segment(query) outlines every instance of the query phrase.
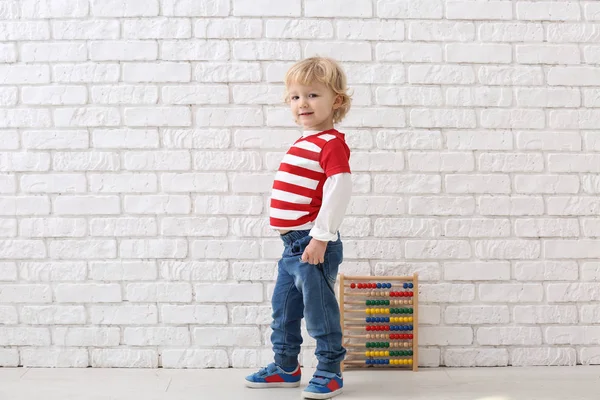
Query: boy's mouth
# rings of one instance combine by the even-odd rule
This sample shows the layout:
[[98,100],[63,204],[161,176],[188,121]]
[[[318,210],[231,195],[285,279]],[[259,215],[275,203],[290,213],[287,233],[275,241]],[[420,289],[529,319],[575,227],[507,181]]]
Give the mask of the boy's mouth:
[[312,112],[304,112],[299,114],[301,116],[313,115],[312,114],[314,113]]

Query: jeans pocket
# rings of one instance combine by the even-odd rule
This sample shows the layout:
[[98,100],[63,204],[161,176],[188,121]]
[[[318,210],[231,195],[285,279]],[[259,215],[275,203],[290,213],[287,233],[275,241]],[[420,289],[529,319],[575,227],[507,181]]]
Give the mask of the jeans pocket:
[[329,247],[325,255],[325,263],[323,263],[323,272],[325,277],[331,285],[334,285],[337,279],[337,275],[339,270],[339,266],[343,260],[343,249],[341,243]]
[[291,249],[291,255],[294,256],[301,256],[313,237],[307,236],[305,236],[293,242],[290,247]]

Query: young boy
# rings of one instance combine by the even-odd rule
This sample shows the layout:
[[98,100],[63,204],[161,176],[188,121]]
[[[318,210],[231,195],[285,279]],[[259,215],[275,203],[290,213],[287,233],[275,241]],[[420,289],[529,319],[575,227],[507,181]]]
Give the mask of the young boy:
[[273,363],[246,378],[246,386],[254,388],[279,387],[299,387],[301,374],[298,358],[302,341],[301,332],[301,319],[305,317],[308,332],[316,341],[317,370],[303,393],[304,398],[327,399],[341,393],[343,385],[340,364],[346,353],[342,343],[339,309],[334,290],[339,265],[343,258],[343,250],[338,231],[351,195],[351,180],[349,164],[350,152],[343,134],[334,129],[334,123],[340,122],[350,108],[350,98],[347,91],[345,74],[334,60],[314,56],[296,64],[285,74],[286,99],[295,120],[304,130],[302,136],[291,147],[283,159],[274,180],[270,209],[270,225],[280,233],[284,246],[282,257],[278,264],[278,276],[272,300],[273,316],[271,339],[275,356]]

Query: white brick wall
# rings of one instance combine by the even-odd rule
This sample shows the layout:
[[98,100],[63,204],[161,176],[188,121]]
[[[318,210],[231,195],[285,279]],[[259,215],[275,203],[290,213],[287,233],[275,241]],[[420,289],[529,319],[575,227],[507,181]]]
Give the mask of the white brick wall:
[[[210,367],[254,367],[270,361],[270,303],[281,245],[266,219],[272,177],[287,146],[299,133],[282,101],[284,72],[295,60],[318,53],[341,60],[354,93],[353,108],[340,129],[348,134],[355,192],[343,228],[346,274],[403,275],[419,272],[421,279],[421,365],[476,366],[598,364],[600,360],[600,262],[600,133],[600,90],[600,5],[591,0],[288,0],[0,0],[0,366],[205,368]],[[303,356],[305,364],[314,364],[314,340],[307,338]]]

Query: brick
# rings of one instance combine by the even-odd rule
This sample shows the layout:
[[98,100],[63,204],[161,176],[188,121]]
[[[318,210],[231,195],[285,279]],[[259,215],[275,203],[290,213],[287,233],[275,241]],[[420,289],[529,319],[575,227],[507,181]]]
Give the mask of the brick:
[[447,19],[488,20],[508,20],[513,17],[512,8],[512,3],[505,1],[487,1],[486,3],[482,3],[469,1],[460,1],[452,0],[447,2],[446,15]]
[[86,312],[84,306],[23,306],[20,312],[21,316],[21,323],[31,325],[67,325],[86,324]]
[[437,175],[419,175],[415,174],[411,175],[395,175],[388,174],[384,175],[376,175],[374,183],[374,193],[440,193],[441,189],[441,176]]
[[593,215],[598,215],[598,211],[600,210],[600,202],[597,197],[587,196],[570,197],[568,196],[552,196],[547,199],[547,211],[548,215],[556,215],[565,216],[574,215],[578,216]]
[[449,44],[445,45],[445,57],[448,62],[453,63],[483,63],[506,64],[512,62],[512,48],[510,45],[500,44],[467,44],[457,43],[455,44]]
[[46,215],[50,213],[50,202],[43,196],[2,196],[0,199],[0,215]]
[[600,263],[592,262],[586,262],[582,264],[581,273],[581,279],[584,281],[600,281]]
[[[211,258],[226,259],[233,258],[256,259],[259,255],[259,251],[258,244],[253,241],[229,240],[224,241],[210,240],[196,240],[191,242],[191,250],[193,258]],[[240,256],[233,256],[237,254]]]
[[171,258],[178,259],[185,258],[188,253],[188,244],[187,240],[183,239],[130,239],[120,241],[119,252],[123,258]]
[[[421,21],[417,22],[410,22],[408,32],[408,39],[415,41],[442,41],[440,42],[451,41],[466,42],[475,40],[476,31],[474,23],[468,22],[431,21]],[[379,40],[387,40],[382,38]]]
[[481,127],[497,129],[501,128],[534,129],[541,129],[545,127],[545,113],[540,110],[528,110],[524,109],[514,110],[482,110],[480,114]]
[[161,11],[163,15],[173,17],[171,16],[186,17],[209,17],[228,16],[230,13],[230,2],[227,0],[212,0],[199,2],[192,0],[161,0]]
[[20,183],[22,190],[29,193],[61,193],[59,192],[80,193],[86,191],[86,180],[83,174],[51,174],[47,175],[26,175],[22,176]]
[[85,43],[46,43],[27,43],[23,45],[20,50],[20,57],[22,61],[34,63],[69,61],[85,61],[88,57],[87,47]]
[[472,284],[461,284],[439,283],[435,283],[431,284],[422,284],[421,288],[419,300],[425,303],[452,303],[456,302],[460,303],[473,301],[475,297],[475,286]]
[[128,213],[135,214],[185,214],[190,212],[191,208],[191,201],[189,196],[181,195],[144,195],[140,196],[125,196],[124,203],[124,211]]
[[409,67],[408,72],[409,77],[408,81],[412,84],[460,85],[474,84],[475,80],[475,73],[472,66],[438,65],[414,65]]
[[189,346],[191,342],[189,329],[186,327],[128,327],[124,329],[123,344],[131,346]]
[[[533,66],[518,66],[514,67],[510,66],[480,66],[478,73],[479,82],[485,85],[516,86],[539,86],[543,84],[545,80],[544,73],[541,67]],[[550,73],[548,75],[550,78]]]
[[345,69],[348,80],[356,84],[369,84],[378,83],[389,84],[404,83],[406,80],[406,76],[405,67],[401,64],[358,64],[346,64]]
[[15,327],[0,327],[0,344],[3,346],[46,346],[50,345],[50,333],[48,328]]
[[542,172],[544,168],[544,160],[542,154],[528,153],[483,153],[479,155],[478,165],[480,171],[501,172]]
[[134,281],[155,280],[157,277],[157,270],[156,263],[151,261],[125,261],[113,262],[93,261],[89,263],[90,272],[89,273],[90,279],[100,281]]
[[346,240],[344,243],[344,250],[345,252],[344,257],[349,259],[364,258],[389,259],[397,259],[401,257],[403,253],[401,244],[396,240],[366,240]]
[[12,44],[0,44],[0,63],[13,63],[17,61],[17,51],[16,47]]
[[0,128],[45,128],[51,126],[51,116],[49,110],[43,109],[0,109]]
[[510,362],[512,366],[540,366],[567,365],[572,366],[576,365],[577,358],[576,355],[576,350],[571,348],[563,348],[553,347],[547,348],[544,347],[540,348],[517,348],[510,350]]
[[468,259],[471,255],[471,247],[467,241],[453,240],[406,240],[406,258],[409,259]]
[[471,175],[463,174],[450,174],[445,176],[445,186],[448,193],[511,193],[511,187],[510,176],[499,174],[475,174]]
[[189,107],[181,107],[174,106],[170,107],[140,107],[124,108],[125,124],[129,126],[138,126],[142,127],[151,126],[156,126],[160,127],[165,126],[190,126],[192,123],[192,116]]
[[580,350],[579,357],[580,361],[581,359],[581,364],[586,365],[597,365],[600,361],[599,356],[600,358],[600,349],[596,347],[585,347]]
[[[5,9],[2,9],[2,5],[0,5],[0,12],[5,19],[0,24],[0,40],[5,41],[16,40],[50,40],[50,26],[48,21],[10,21],[5,18],[9,18]],[[11,3],[4,2],[4,4],[9,4]],[[60,38],[55,36],[58,40]]]
[[87,221],[82,218],[28,218],[26,219],[21,219],[19,228],[23,236],[32,237],[82,237],[87,235]]
[[552,259],[575,258],[582,258],[583,254],[587,258],[592,258],[596,257],[596,254],[600,254],[600,250],[597,246],[600,242],[599,240],[583,239],[578,240],[549,240],[544,242],[544,251],[546,257]]
[[545,338],[547,343],[558,345],[562,344],[577,345],[597,345],[598,330],[600,327],[594,326],[551,326],[546,328],[545,329]]
[[118,129],[94,129],[92,132],[92,146],[95,148],[105,149],[118,148],[127,148],[131,149],[140,148],[157,148],[159,145],[158,129],[132,129],[126,128]]
[[519,219],[515,221],[515,234],[520,237],[575,237],[579,236],[579,222],[575,219]]
[[222,19],[213,18],[211,19],[200,19],[195,22],[194,31],[194,36],[198,38],[204,38],[223,39],[227,38],[234,39],[248,39],[253,38],[257,39],[262,37],[263,29],[262,21],[257,19],[230,18]]
[[511,132],[479,131],[455,131],[451,130],[446,133],[448,149],[455,150],[511,150],[513,147],[513,138]]
[[261,337],[259,327],[229,327],[225,328],[221,327],[198,327],[193,329],[192,333],[194,342],[203,346],[219,346],[250,347],[259,346],[261,343]]
[[121,348],[119,349],[97,349],[91,350],[91,366],[98,368],[158,368],[158,352],[155,350],[147,350],[127,349]]
[[100,63],[79,63],[77,64],[62,64],[54,65],[52,71],[53,81],[61,83],[93,83],[108,82],[113,83],[118,81],[120,76],[120,64]]
[[409,170],[413,171],[434,172],[448,172],[469,171],[473,171],[475,163],[474,158],[472,153],[446,152],[411,152],[408,153],[408,162]]
[[539,193],[546,194],[569,193],[577,193],[579,190],[580,184],[578,176],[568,175],[516,175],[514,179],[514,184],[515,192],[520,193]]
[[24,148],[41,150],[62,149],[84,149],[89,147],[89,135],[87,131],[83,130],[58,130],[54,131],[24,131],[22,135],[22,144]]
[[380,21],[358,20],[339,20],[336,24],[338,38],[348,40],[366,40],[389,41],[401,41],[405,40],[404,25],[401,21]]
[[419,0],[415,1],[409,0],[378,0],[376,5],[377,15],[381,18],[414,19],[441,19],[443,16],[443,2],[440,0]]
[[447,306],[444,312],[444,320],[446,324],[469,324],[473,325],[488,324],[507,324],[510,318],[509,313],[509,308],[506,306],[489,306]]
[[578,316],[577,306],[558,306],[550,305],[532,306],[526,305],[520,306],[518,305],[513,308],[514,316],[514,321],[519,324],[577,324]]
[[441,235],[441,227],[440,222],[434,219],[416,218],[379,218],[375,220],[374,231],[375,236],[384,237],[437,237]]
[[234,193],[267,193],[271,191],[274,176],[271,173],[267,174],[249,174],[237,173],[232,175],[231,188]]
[[17,239],[15,240],[0,240],[0,259],[4,258],[13,259],[39,259],[46,258],[47,256],[45,244],[40,240],[21,240]]
[[151,0],[147,1],[139,0],[91,0],[91,15],[97,17],[142,17],[157,16],[159,13],[159,0]]
[[512,91],[507,88],[487,87],[480,88],[462,87],[449,87],[446,91],[446,104],[450,106],[478,106],[501,107],[511,106],[513,97]]
[[544,39],[544,26],[540,23],[528,23],[511,21],[513,22],[484,22],[479,25],[478,33],[481,40],[487,42],[542,42]]
[[565,67],[550,67],[547,73],[547,83],[551,86],[596,86],[600,80],[600,75],[597,69],[598,68],[581,66],[582,67],[574,66],[567,66]]
[[191,158],[188,151],[167,150],[165,151],[133,151],[124,153],[124,168],[130,170],[185,170],[189,170],[191,166]]
[[119,111],[117,108],[105,107],[81,107],[79,108],[62,108],[54,110],[54,119],[56,127],[85,127],[108,126],[116,126],[121,123],[121,119]]
[[[0,90],[0,106],[16,106],[18,99],[18,91],[17,87],[2,87]],[[3,144],[1,148],[10,148],[14,149],[18,147],[18,145],[15,137],[16,131],[5,131],[7,132],[2,132],[3,136],[8,136],[7,140],[10,142]]]
[[26,261],[20,263],[19,274],[21,279],[25,281],[38,282],[82,281],[85,280],[87,275],[87,267],[85,262],[53,261],[48,261],[34,262]]
[[419,334],[420,334],[420,338],[419,343],[424,346],[439,345],[470,345],[473,341],[473,331],[471,327],[421,327]]
[[539,257],[541,251],[541,247],[539,241],[529,240],[523,240],[507,239],[505,240],[479,240],[475,242],[475,254],[478,258],[485,259],[534,259]]
[[108,305],[104,306],[90,306],[90,320],[93,325],[128,325],[151,324],[156,324],[158,321],[158,312],[155,305]]
[[228,356],[226,350],[204,350],[198,349],[178,350],[172,349],[174,350],[164,350],[162,353],[162,364],[164,368],[227,368],[229,364]]
[[167,62],[160,62],[156,63],[123,63],[123,76],[122,78],[124,82],[150,82],[154,83],[165,82],[190,82],[191,78],[191,67],[189,63]]
[[221,325],[227,323],[227,308],[223,305],[217,305],[213,306],[205,305],[161,305],[161,322],[168,324],[198,324],[203,325],[214,324]]
[[198,110],[195,116],[196,125],[203,126],[215,127],[222,126],[261,126],[263,123],[263,114],[260,108],[249,107],[227,108],[203,108]]
[[[233,0],[233,16],[249,16],[260,17],[264,16],[297,17],[301,16],[301,4],[300,0],[293,0],[288,2],[282,3],[275,0],[259,0],[253,3],[249,3],[242,0]],[[305,6],[310,8],[310,2]]]
[[478,200],[478,206],[479,212],[483,215],[542,215],[544,212],[544,201],[542,197],[530,196],[481,196]]
[[355,61],[359,62],[364,61],[370,61],[372,58],[370,42],[344,42],[340,41],[336,42],[314,41],[316,42],[310,42],[305,45],[303,52],[307,57],[317,56],[321,54],[328,54],[332,57],[342,62],[345,61]]
[[161,175],[161,186],[165,192],[188,192],[192,191],[197,192],[223,192],[227,191],[227,176],[223,173],[215,173],[211,174],[207,173],[166,173]]
[[544,294],[544,287],[540,284],[524,284],[502,283],[495,284],[483,284],[479,285],[479,299],[484,302],[502,303],[541,302]]
[[516,142],[517,148],[525,150],[546,150],[569,151],[578,151],[582,149],[582,139],[579,133],[575,132],[530,132],[525,131],[516,133]]
[[55,297],[57,302],[64,302],[75,303],[79,302],[92,303],[113,302],[117,302],[121,301],[121,290],[119,285],[115,284],[86,284],[80,283],[76,284],[60,283],[55,288]]
[[478,280],[486,281],[499,280],[510,280],[510,264],[503,262],[448,262],[444,264],[444,276],[445,280],[459,281],[461,280],[465,281]]
[[369,196],[365,197],[359,196],[352,196],[349,203],[347,210],[348,215],[395,215],[402,214],[405,208],[403,199],[399,197],[375,196]]
[[424,105],[438,106],[443,104],[443,98],[441,89],[437,88],[423,87],[378,87],[375,93],[377,103],[384,105],[417,105],[426,106]]
[[446,196],[442,197],[438,196],[415,196],[410,198],[409,205],[409,214],[414,215],[435,215],[439,216],[456,215],[472,215],[475,209],[475,201],[472,197],[460,196]]
[[511,224],[509,219],[494,219],[474,218],[468,219],[452,218],[445,221],[444,236],[449,237],[505,237],[510,236],[511,230]]
[[477,329],[477,342],[481,345],[525,345],[538,346],[542,344],[542,333],[540,327],[481,327]]
[[445,350],[443,357],[445,366],[450,367],[492,367],[507,366],[509,361],[508,349],[482,348],[468,349],[450,348]]
[[105,39],[117,39],[120,34],[120,25],[118,20],[107,20],[95,19],[93,20],[63,20],[51,21],[52,34],[54,39],[65,40],[82,40]]
[[25,19],[63,18],[84,17],[88,15],[89,11],[89,6],[87,0],[56,1],[52,0],[23,0],[21,3],[21,17]]
[[545,21],[569,21],[580,20],[581,17],[579,4],[572,2],[559,3],[555,2],[547,1],[534,2],[528,1],[521,1],[516,6],[516,17],[522,20]]
[[[580,51],[578,46],[570,45],[542,45],[537,44],[533,45],[516,45],[516,60],[521,64],[580,64]],[[584,56],[590,54],[584,50]]]
[[269,41],[243,41],[233,43],[233,55],[235,60],[291,60],[299,59],[301,50],[299,44],[294,42],[287,42],[279,41],[275,42]]
[[10,306],[0,306],[0,323],[3,325],[16,325],[18,322],[18,313],[16,307]]
[[17,367],[20,365],[18,349],[14,348],[15,349],[0,349],[0,365],[3,367]]
[[382,61],[395,61],[407,63],[414,63],[427,62],[434,63],[441,62],[443,57],[441,45],[435,44],[420,43],[418,44],[409,43],[405,44],[389,43],[378,43],[375,47],[376,55],[376,59]]
[[56,214],[63,215],[88,215],[92,214],[111,215],[119,214],[120,212],[119,198],[115,196],[69,196],[66,195],[62,196],[58,196],[54,203],[54,210]]
[[515,276],[517,280],[529,281],[542,280],[577,280],[578,276],[578,267],[575,262],[567,261],[563,262],[549,261],[536,261],[532,262],[517,262],[515,265]]

